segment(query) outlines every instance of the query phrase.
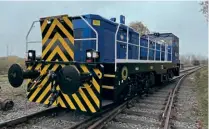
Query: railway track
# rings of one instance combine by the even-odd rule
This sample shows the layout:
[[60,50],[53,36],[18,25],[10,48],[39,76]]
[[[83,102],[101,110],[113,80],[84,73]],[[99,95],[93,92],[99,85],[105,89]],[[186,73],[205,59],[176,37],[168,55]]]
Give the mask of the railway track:
[[[172,114],[172,112],[175,112],[172,110],[176,109],[174,108],[175,104],[174,106],[175,99],[177,99],[178,93],[180,89],[180,87],[183,81],[187,76],[196,71],[197,70],[194,70],[189,73],[182,76],[176,85],[172,90],[169,95],[169,98],[166,104],[166,106],[164,112],[162,116],[162,121],[161,125],[163,125],[163,128],[166,129],[173,128],[173,124],[172,119],[173,119]],[[188,124],[190,123],[188,122],[187,122]],[[198,69],[200,69],[199,67]]]
[[61,111],[59,109],[58,107],[53,107],[48,109],[47,109],[37,112],[27,115],[14,119],[13,119],[6,121],[0,123],[0,128],[13,127],[18,124],[29,121],[29,120],[34,118],[36,117],[47,116],[55,114]]
[[[103,128],[103,125],[105,125],[105,128],[119,128],[121,127],[117,125],[117,123],[122,124],[123,122],[130,123],[134,128],[136,123],[136,122],[142,124],[140,125],[142,128],[146,128],[150,123],[149,124],[147,120],[151,120],[149,121],[154,125],[150,127],[153,127],[160,126],[161,122],[156,119],[162,119],[158,117],[162,114],[162,110],[164,107],[169,97],[167,93],[165,93],[165,91],[170,93],[171,89],[176,85],[174,84],[168,84],[170,85],[165,87],[161,89],[159,89],[153,94],[145,98],[145,97],[140,98],[136,97],[133,99],[125,102],[121,105],[115,108],[112,107],[108,109],[108,108],[95,116],[91,117],[87,115],[85,117],[79,114],[73,114],[70,110],[69,112],[65,112],[56,107],[37,112],[37,113],[32,114],[15,119],[7,121],[0,123],[0,128],[13,127],[19,124],[21,129],[22,127],[20,126],[26,126],[30,128],[55,128],[58,127],[64,123],[66,123],[65,129],[66,128],[76,129],[79,128]],[[56,125],[54,125],[51,127],[44,123],[44,122],[49,120],[48,119],[52,119],[52,123],[60,122],[60,124]],[[37,119],[42,117],[46,117],[43,119],[41,119],[41,123],[36,121],[35,123],[39,123],[37,124],[31,124],[29,121],[32,119]],[[182,71],[180,77],[182,77],[184,73],[196,68],[197,67],[192,67],[194,68],[189,68]],[[135,117],[133,121],[128,118],[132,118]],[[154,116],[152,118],[148,117],[150,116]],[[125,116],[129,116],[126,119]],[[78,118],[81,116],[82,119]],[[63,126],[60,128],[64,128]],[[129,128],[128,126],[125,128]],[[152,109],[152,112],[148,112],[151,111]],[[179,78],[174,78],[177,79]],[[171,106],[166,106],[169,107]],[[114,110],[109,110],[112,109]]]
[[[183,75],[182,73],[178,78],[173,79],[175,80],[179,79],[178,81],[167,85],[163,87],[154,93],[145,98],[145,97],[140,98],[136,97],[133,99],[124,103],[106,114],[103,114],[99,120],[95,122],[93,122],[93,124],[88,125],[84,128],[91,129],[102,129],[100,128],[109,129],[129,129],[133,128],[133,129],[137,128],[148,129],[146,128],[161,129],[159,128],[169,129],[170,127],[170,117],[174,100],[175,95],[177,90],[181,84],[183,79],[188,75],[201,68],[195,68],[197,69],[193,69],[187,70],[187,74],[185,70]],[[75,129],[79,128],[81,127],[75,127],[77,128]]]

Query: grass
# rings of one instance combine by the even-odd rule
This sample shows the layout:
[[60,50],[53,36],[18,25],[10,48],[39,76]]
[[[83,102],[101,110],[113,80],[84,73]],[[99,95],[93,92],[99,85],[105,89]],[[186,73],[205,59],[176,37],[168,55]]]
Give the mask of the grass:
[[205,128],[209,127],[208,126],[208,67],[206,67],[204,68],[199,71],[195,73],[195,77],[196,83],[195,81],[197,88],[197,92],[198,106],[200,110],[199,109],[199,114],[202,120],[200,121],[202,121]]
[[[7,57],[0,57],[0,82],[8,82],[9,85],[7,74],[9,68],[12,64],[16,63],[20,65],[21,65],[21,66],[24,70],[25,66],[25,62],[24,58],[22,58],[15,56],[11,56]],[[22,87],[13,89],[11,86],[5,85],[3,86],[7,86],[9,87],[5,88],[1,85],[4,90],[4,92],[7,92],[7,95],[9,91],[13,91],[17,94],[24,94],[25,96],[25,92],[23,91],[26,91],[26,84],[25,82],[20,86]],[[3,94],[2,92],[0,95]]]
[[8,81],[7,73],[10,66],[15,63],[19,64],[24,70],[25,66],[24,58],[21,58],[17,56],[10,56],[8,57],[0,57],[0,84],[1,82],[0,88],[1,86],[0,95],[1,97],[4,96],[8,98],[13,98],[10,96],[16,95],[14,96],[19,95],[23,95],[25,98],[26,92],[25,94],[26,88],[25,83],[19,88],[14,88],[11,86],[10,85]]
[[9,68],[12,64],[17,63],[24,67],[24,59],[16,56],[10,56],[8,57],[0,57],[0,74],[7,74],[7,72]]

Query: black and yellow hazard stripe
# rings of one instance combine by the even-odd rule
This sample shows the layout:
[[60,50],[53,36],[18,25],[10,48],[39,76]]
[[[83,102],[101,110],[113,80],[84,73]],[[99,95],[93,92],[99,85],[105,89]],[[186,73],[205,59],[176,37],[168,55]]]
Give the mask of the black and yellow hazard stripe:
[[[60,18],[45,18],[40,21],[41,25],[42,39],[42,59],[46,61],[58,61],[65,62],[74,61],[74,43],[73,28],[72,19],[67,16],[63,16]],[[56,106],[58,105],[64,108],[68,108],[70,109],[77,110],[94,113],[100,109],[101,105],[101,99],[100,95],[101,89],[101,84],[100,82],[103,76],[102,72],[99,67],[95,68],[90,67],[86,64],[82,64],[76,63],[75,65],[80,72],[89,72],[93,75],[91,83],[84,83],[82,87],[79,88],[78,92],[71,95],[68,95],[61,92],[61,94],[56,101],[53,102],[53,105]],[[38,83],[33,83],[33,79],[28,81],[28,86],[32,86],[33,91],[32,89],[27,96],[30,101],[46,104],[48,104],[51,96],[51,83],[46,74],[48,70],[58,71],[66,65],[61,65],[57,63],[52,63],[50,64],[38,64],[28,67],[28,69],[41,69],[40,82]],[[61,90],[60,89],[59,85],[56,86],[57,90]]]
[[[74,40],[73,31],[72,18],[70,18],[67,16],[62,16],[64,17],[56,18],[52,18],[54,19],[48,18],[43,19],[39,22],[41,23],[42,41],[42,59],[45,60],[47,59],[51,52],[55,49],[59,49],[63,52],[67,59],[63,61],[73,61],[74,59]],[[61,54],[60,56],[62,56]]]

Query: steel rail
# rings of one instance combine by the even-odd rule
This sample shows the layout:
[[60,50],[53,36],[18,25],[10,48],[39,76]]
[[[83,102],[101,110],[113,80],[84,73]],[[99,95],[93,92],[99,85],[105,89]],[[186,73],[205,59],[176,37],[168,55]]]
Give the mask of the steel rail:
[[[72,129],[75,129],[80,128],[83,123],[85,123],[87,124],[83,126],[86,127],[88,127],[88,129],[101,128],[105,125],[103,124],[113,119],[114,117],[125,109],[127,104],[128,104],[137,98],[137,96],[132,99],[128,100],[120,105],[118,106],[114,105],[114,108],[113,106],[109,106],[111,107],[107,109],[102,112],[99,113],[89,119],[87,119],[72,127]],[[5,127],[15,126],[15,125],[23,123],[28,121],[33,118],[44,116],[48,116],[51,114],[60,112],[66,110],[60,110],[60,108],[58,107],[53,107],[35,113],[24,116],[14,119],[6,121],[0,123],[0,128]],[[183,77],[186,75],[182,75],[178,77],[172,80],[175,80],[183,76]],[[171,106],[169,106],[169,108],[168,113],[171,109]],[[196,71],[198,69],[194,70],[192,69],[194,71]],[[171,98],[172,100],[170,101],[173,101],[173,98]],[[191,70],[191,69],[190,69],[187,71]],[[170,121],[168,120],[167,120],[165,121]]]
[[165,115],[168,109],[170,100],[171,100],[172,92],[171,90],[169,93],[169,95],[165,108],[163,113],[161,117],[161,119],[164,119],[165,117]]
[[109,106],[105,108],[100,112],[98,112],[91,117],[82,121],[75,125],[69,128],[72,129],[82,129],[86,127],[87,127],[93,123],[94,122],[99,120],[97,119],[100,119],[103,115],[107,113],[112,109],[116,108],[117,105],[113,104],[110,104]]
[[[137,98],[138,97],[134,97],[134,98],[130,100],[125,102],[116,108],[112,109],[113,110],[105,114],[104,115],[102,118],[96,121],[92,124],[90,125],[85,127],[85,129],[99,129],[103,128],[106,124],[107,123],[113,119],[125,109],[126,109],[126,105]],[[176,78],[171,80],[171,82],[175,80],[184,77],[182,76],[186,76],[184,75],[186,74],[179,76]],[[166,112],[167,112],[171,111],[170,110],[169,102],[166,110],[165,108]],[[173,92],[171,91],[169,97],[171,101],[172,98],[172,94]],[[193,70],[195,69],[191,69],[189,70],[195,71],[198,69]],[[166,113],[163,115],[167,115]],[[189,71],[188,69],[187,71]]]
[[61,111],[59,107],[54,107],[50,108],[37,112],[27,115],[21,117],[6,121],[0,123],[0,128],[8,127],[12,127],[19,124],[26,122],[33,118],[45,116],[48,116],[54,113],[56,113],[60,111]]
[[99,129],[103,128],[105,124],[112,120],[114,118],[125,109],[127,108],[127,105],[138,98],[138,96],[135,97],[125,102],[112,110],[113,111],[107,112],[109,113],[103,116],[105,117],[103,117],[91,125],[86,128],[87,129]]
[[165,122],[163,118],[162,121],[163,124],[163,120],[164,122],[164,127],[162,128],[167,129],[169,129],[169,123],[171,115],[172,108],[173,104],[174,98],[176,94],[177,89],[179,88],[185,78],[189,75],[204,67],[205,66],[194,69],[191,69],[193,70],[189,72],[184,74],[185,75],[181,76],[178,82],[175,86],[171,93],[172,95],[170,101],[167,102],[167,104],[169,104],[168,108],[167,110],[166,108],[167,112],[166,116],[165,119],[166,117]]

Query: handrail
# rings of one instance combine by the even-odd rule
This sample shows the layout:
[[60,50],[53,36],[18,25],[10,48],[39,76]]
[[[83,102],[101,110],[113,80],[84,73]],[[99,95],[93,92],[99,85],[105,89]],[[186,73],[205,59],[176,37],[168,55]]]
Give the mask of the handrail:
[[160,45],[160,62],[161,60],[161,55],[162,57],[161,51],[162,53],[161,43]]
[[80,38],[78,39],[73,39],[76,41],[84,41],[87,40],[85,41],[92,40],[98,40],[95,38]]
[[85,23],[95,32],[96,36],[96,51],[98,51],[98,33],[97,32],[89,23],[83,16],[80,16],[82,20],[84,20]]
[[149,35],[147,35],[148,37],[148,47],[147,56],[147,60],[149,60],[149,49],[150,51],[149,46],[150,44]]
[[173,50],[173,44],[171,44],[171,60],[172,62]]
[[129,27],[127,27],[127,35],[125,36],[127,36],[126,40],[127,40],[126,44],[127,42],[126,55],[126,60],[128,60],[128,51],[129,43],[128,45],[129,41]]
[[140,46],[141,40],[140,39],[141,37],[139,35],[139,44],[138,48],[139,46],[138,56],[138,60],[140,60],[140,52],[141,44]]
[[117,36],[120,25],[120,24],[119,22],[115,35],[115,73],[117,69]]
[[[74,39],[75,41],[84,40],[96,40],[96,51],[98,51],[98,35],[97,31],[93,28],[83,16],[78,16],[81,17],[82,20],[95,32],[96,36],[96,38],[88,38],[78,39]],[[38,21],[33,21],[33,22],[26,36],[26,54],[28,50],[28,43],[38,43],[43,41],[28,41],[28,38],[33,28],[35,23],[40,22]]]
[[166,59],[167,61],[168,59],[168,52],[167,54],[168,50],[168,44],[166,44],[165,47]]
[[[149,59],[150,50],[154,50],[155,51],[154,56],[154,60],[157,60],[155,59],[156,57],[156,51],[160,51],[160,62],[161,60],[161,56],[162,56],[161,52],[166,52],[164,53],[165,55],[164,60],[168,61],[168,55],[166,54],[171,54],[171,60],[172,62],[173,49],[171,46],[171,52],[168,52],[166,49],[167,48],[165,44],[165,50],[166,51],[162,51],[161,46],[162,46],[161,43],[157,43],[160,45],[160,50],[157,50],[156,48],[156,44],[157,44],[155,41],[155,48],[153,49],[154,48],[149,48],[149,44],[151,40],[150,40],[148,35],[148,47],[142,46],[140,44],[140,36],[139,39],[139,44],[137,45],[138,44],[133,44],[129,42],[129,28],[133,29],[134,31],[134,29],[125,25],[121,23],[118,23],[117,29],[115,35],[115,72],[117,69],[117,44],[118,42],[125,43],[126,43],[127,48],[126,49],[126,60],[130,60],[128,58],[128,51],[129,51],[128,49],[129,45],[135,46],[139,47],[138,56],[138,60],[140,60],[140,50],[141,46],[143,48],[148,48],[147,59],[148,61]],[[74,39],[75,41],[88,40],[96,40],[96,51],[98,51],[98,33],[92,25],[81,15],[82,16],[77,16],[80,17],[91,29],[92,30],[93,30],[96,36],[96,38],[84,38]],[[117,37],[119,29],[121,25],[123,25],[127,27],[127,35],[126,42],[124,41],[117,40]],[[26,36],[26,52],[27,54],[28,47],[28,43],[37,43],[42,41],[28,41],[28,39],[29,35],[33,28],[35,23],[40,21],[33,21],[33,22]],[[136,32],[135,30],[134,32]]]
[[[160,50],[157,50],[156,46],[157,46],[157,42],[156,41],[152,41],[154,42],[154,48],[149,48],[150,44],[150,40],[151,42],[149,35],[148,38],[147,47],[145,46],[141,46],[140,43],[140,36],[139,39],[139,44],[134,44],[129,42],[129,28],[127,28],[127,36],[126,34],[127,38],[126,41],[118,40],[117,38],[119,29],[122,24],[119,23],[116,30],[115,37],[115,72],[117,69],[117,64],[119,61],[117,58],[117,43],[121,43],[126,44],[126,57],[125,59],[121,59],[120,62],[123,61],[132,61],[128,59],[128,49],[129,45],[135,46],[139,47],[138,54],[138,60],[140,60],[140,48],[146,48],[147,50],[147,59],[145,60],[149,61],[150,51],[150,50],[154,50],[154,59],[151,60],[156,61],[156,53],[157,51],[160,52],[160,61],[163,62],[171,62],[168,59],[168,55],[166,54],[173,54],[167,51],[168,45],[165,44],[164,48],[166,49],[163,51],[161,47],[163,47],[161,46],[163,45],[158,43],[160,46]],[[161,52],[164,52],[164,59],[163,61],[161,57],[162,56]]]
[[26,36],[26,54],[28,50],[28,37],[30,33],[33,28],[35,23],[40,21],[33,21],[33,22]]
[[155,47],[154,52],[155,50],[154,55],[154,60],[156,60],[156,50],[157,52],[156,47],[156,39],[155,42]]

